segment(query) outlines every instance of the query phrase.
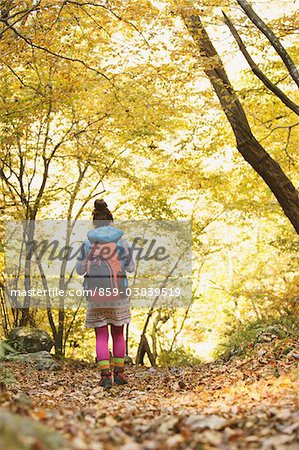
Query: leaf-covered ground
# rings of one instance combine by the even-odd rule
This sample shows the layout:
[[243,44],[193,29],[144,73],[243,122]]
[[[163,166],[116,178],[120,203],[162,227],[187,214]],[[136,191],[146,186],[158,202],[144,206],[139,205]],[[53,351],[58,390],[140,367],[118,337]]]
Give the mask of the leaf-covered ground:
[[[64,362],[62,371],[56,372],[37,371],[25,365],[7,364],[18,382],[10,387],[2,399],[2,408],[29,417],[63,433],[69,442],[71,449],[90,450],[193,449],[197,450],[228,449],[297,450],[299,425],[298,402],[298,364],[299,354],[292,342],[287,351],[280,349],[273,351],[273,344],[261,347],[251,356],[244,359],[234,359],[226,363],[209,364],[187,369],[178,368],[166,369],[140,368],[132,367],[127,369],[130,381],[128,386],[114,387],[109,391],[104,391],[98,385],[99,377],[95,365],[72,361]],[[43,448],[39,442],[31,448],[38,450]]]

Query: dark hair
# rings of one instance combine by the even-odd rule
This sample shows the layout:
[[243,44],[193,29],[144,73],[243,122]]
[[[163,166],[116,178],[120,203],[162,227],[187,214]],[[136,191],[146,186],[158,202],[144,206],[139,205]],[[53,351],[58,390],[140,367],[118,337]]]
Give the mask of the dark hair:
[[93,219],[93,223],[95,227],[107,226],[111,222],[114,220],[112,214],[108,208],[107,204],[106,203],[103,199],[98,199],[100,200],[95,200],[94,204]]

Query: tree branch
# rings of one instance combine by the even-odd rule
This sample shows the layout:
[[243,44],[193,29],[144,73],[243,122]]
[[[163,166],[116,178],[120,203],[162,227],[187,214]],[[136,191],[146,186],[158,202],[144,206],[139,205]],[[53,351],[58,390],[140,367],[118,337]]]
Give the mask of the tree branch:
[[44,97],[44,94],[37,89],[33,86],[31,86],[25,83],[23,80],[10,65],[5,62],[4,63],[7,67],[13,74],[18,80],[22,86],[27,88],[31,89],[39,95]]
[[274,33],[268,26],[258,15],[253,9],[247,0],[237,0],[237,2],[254,25],[264,34],[276,51],[284,63],[290,75],[293,79],[299,88],[299,73],[297,68],[294,62],[278,38]]
[[26,37],[23,35],[17,30],[12,26],[11,27],[12,31],[20,38],[30,46],[37,49],[45,52],[55,57],[72,62],[80,63],[82,65],[87,69],[97,73],[107,80],[110,84],[112,84],[111,79],[106,75],[97,69],[88,65],[85,61],[78,58],[74,58],[57,53],[53,51],[48,48],[34,43],[31,39]]
[[85,1],[81,2],[73,0],[65,0],[66,5],[67,4],[72,4],[80,7],[87,6],[101,7],[109,12],[117,19],[129,25],[134,28],[137,32],[143,39],[148,46],[150,46],[150,45],[143,34],[133,23],[129,21],[124,19],[116,13],[110,8],[102,4],[99,4],[95,2],[89,1]]
[[[0,38],[10,29],[16,24],[21,21],[26,17],[32,12],[38,9],[39,5],[40,7],[41,0],[39,0],[38,3],[31,8],[27,10],[23,10],[16,13],[11,16],[9,16],[9,10],[2,9],[1,14],[0,22],[4,23],[6,26],[6,28],[0,32]],[[12,19],[15,17],[20,16],[18,15],[23,14],[19,17],[11,24],[8,23],[8,19]]]
[[285,94],[281,90],[277,85],[273,84],[269,78],[261,71],[248,52],[244,43],[238,32],[231,21],[226,14],[222,11],[226,25],[227,25],[237,43],[240,50],[254,73],[270,91],[274,93],[285,105],[298,115],[299,115],[299,106],[297,105]]

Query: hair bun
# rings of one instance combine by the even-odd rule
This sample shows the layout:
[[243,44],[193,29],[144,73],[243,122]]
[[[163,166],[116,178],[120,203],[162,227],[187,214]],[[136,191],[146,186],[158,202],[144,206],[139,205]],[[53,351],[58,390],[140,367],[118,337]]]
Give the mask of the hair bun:
[[95,210],[98,211],[103,211],[107,209],[108,207],[106,203],[103,199],[97,199],[99,200],[95,200],[94,205]]

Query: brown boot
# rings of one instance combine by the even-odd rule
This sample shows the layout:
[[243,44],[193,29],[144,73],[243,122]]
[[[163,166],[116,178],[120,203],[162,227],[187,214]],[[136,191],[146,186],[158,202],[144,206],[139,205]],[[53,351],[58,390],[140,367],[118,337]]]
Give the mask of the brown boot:
[[101,371],[101,375],[100,386],[104,388],[105,389],[110,389],[112,386],[112,375],[110,370],[108,369],[104,369],[102,370]]
[[128,381],[125,376],[123,367],[118,367],[114,368],[114,380],[115,384],[119,385],[123,385],[128,384]]

